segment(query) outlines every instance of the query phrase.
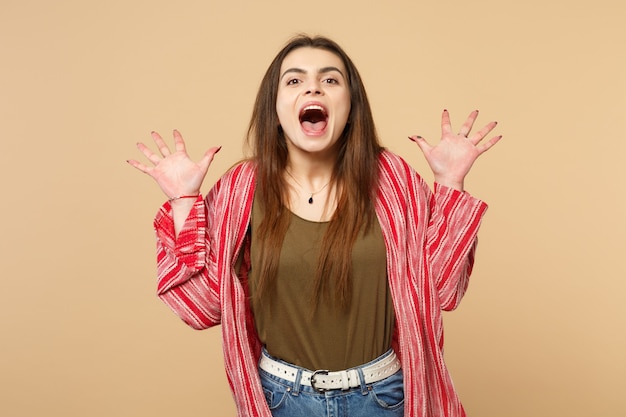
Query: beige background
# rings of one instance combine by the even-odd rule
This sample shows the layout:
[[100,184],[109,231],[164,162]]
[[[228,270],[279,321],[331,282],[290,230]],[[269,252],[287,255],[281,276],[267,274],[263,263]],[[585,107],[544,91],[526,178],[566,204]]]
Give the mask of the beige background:
[[446,356],[458,389],[470,416],[625,416],[626,291],[624,170],[626,89],[625,74],[626,8],[621,0],[503,0],[275,2],[233,1],[70,1],[0,0],[0,174],[2,202],[0,253],[0,416],[235,416],[222,365],[219,328],[197,333],[184,325],[154,296],[155,272],[152,218],[163,198],[155,184],[124,162],[139,155],[133,144],[148,140],[153,128],[168,137],[173,128],[181,129],[195,158],[211,145],[225,146],[210,171],[205,189],[242,154],[242,141],[259,81],[274,54],[296,32],[328,35],[344,46],[362,72],[384,144],[407,159],[430,180],[426,164],[407,134],[420,134],[436,142],[441,108],[449,108],[456,126],[474,107],[481,110],[480,122],[498,119],[504,140],[479,160],[467,182],[468,189],[491,204],[481,232],[477,264],[469,292],[458,311],[446,315]]

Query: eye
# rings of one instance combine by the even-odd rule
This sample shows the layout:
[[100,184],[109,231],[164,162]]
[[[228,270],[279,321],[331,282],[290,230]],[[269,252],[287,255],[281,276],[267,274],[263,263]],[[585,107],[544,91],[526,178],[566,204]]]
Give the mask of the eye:
[[300,81],[301,80],[293,78],[295,79],[289,79],[286,84],[289,85],[295,85],[300,83]]
[[331,84],[339,84],[339,81],[337,79],[333,78],[327,78],[323,80],[324,83]]

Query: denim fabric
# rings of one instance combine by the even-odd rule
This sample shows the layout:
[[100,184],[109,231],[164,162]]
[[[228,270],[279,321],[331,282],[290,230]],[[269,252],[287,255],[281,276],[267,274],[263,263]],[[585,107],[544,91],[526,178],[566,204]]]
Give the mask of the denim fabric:
[[[358,387],[347,390],[331,390],[321,393],[317,392],[310,386],[300,385],[298,377],[295,382],[290,382],[259,369],[261,381],[267,402],[273,417],[403,417],[404,394],[403,385],[403,376],[401,368],[394,374],[383,380],[370,384],[362,384]],[[366,365],[373,364],[388,355],[391,351],[384,355]],[[298,376],[303,369],[299,368]]]

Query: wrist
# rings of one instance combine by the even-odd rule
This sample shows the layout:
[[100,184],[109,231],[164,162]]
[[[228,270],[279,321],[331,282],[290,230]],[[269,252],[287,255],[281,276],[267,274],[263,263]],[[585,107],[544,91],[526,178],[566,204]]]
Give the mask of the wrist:
[[168,199],[168,200],[170,203],[181,200],[192,199],[197,199],[200,194],[198,193],[194,194],[189,194],[181,195],[169,198]]
[[435,182],[443,186],[463,192],[464,190],[464,182],[462,179],[461,181],[449,179],[441,177],[435,177]]

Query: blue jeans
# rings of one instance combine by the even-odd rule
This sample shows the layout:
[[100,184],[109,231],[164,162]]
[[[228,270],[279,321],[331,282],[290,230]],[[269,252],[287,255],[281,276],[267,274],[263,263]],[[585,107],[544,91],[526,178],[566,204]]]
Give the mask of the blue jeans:
[[[331,390],[321,393],[316,391],[313,387],[300,384],[298,378],[296,382],[291,382],[259,369],[261,381],[267,402],[273,417],[403,417],[404,413],[403,407],[404,403],[403,376],[401,368],[394,374],[383,380],[370,384],[361,383],[361,386],[347,390]],[[386,354],[365,365],[373,364],[386,356]]]

